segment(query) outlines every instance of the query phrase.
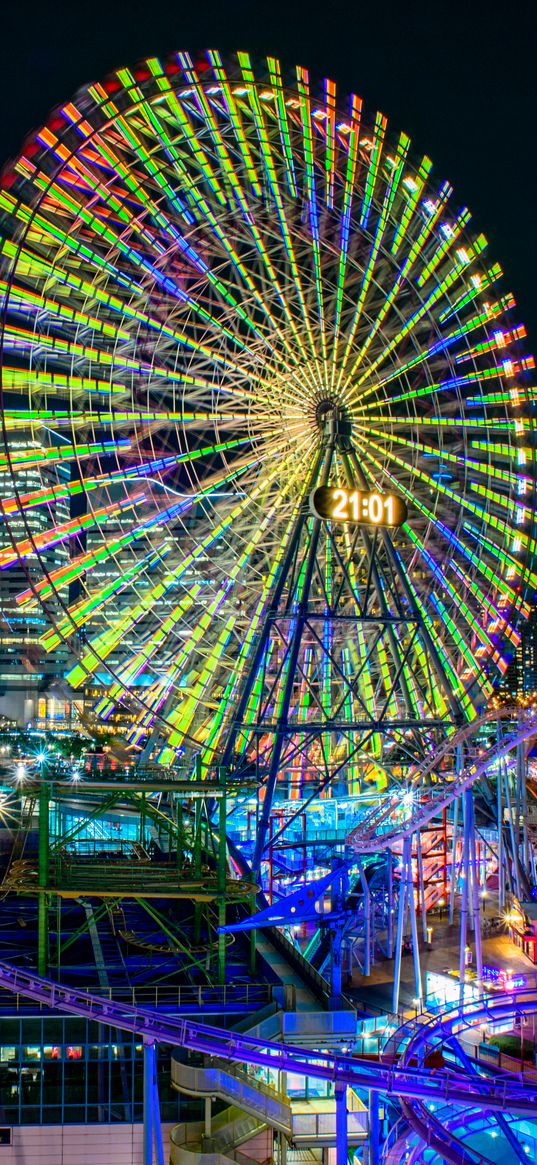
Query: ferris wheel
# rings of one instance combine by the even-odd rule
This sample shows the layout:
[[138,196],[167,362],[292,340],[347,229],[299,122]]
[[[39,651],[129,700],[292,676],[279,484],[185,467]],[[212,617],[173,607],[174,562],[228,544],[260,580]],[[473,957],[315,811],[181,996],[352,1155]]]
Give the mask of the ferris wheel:
[[[120,70],[56,110],[3,174],[0,196],[0,354],[4,443],[0,491],[5,533],[0,566],[26,571],[17,607],[42,619],[41,649],[63,655],[68,688],[93,693],[94,715],[118,724],[132,746],[168,763],[182,750],[202,751],[204,762],[263,754],[271,731],[288,739],[275,767],[314,767],[322,774],[354,757],[385,772],[389,748],[419,725],[470,719],[483,707],[516,648],[535,585],[533,405],[523,327],[486,242],[446,182],[435,181],[430,158],[413,156],[409,137],[390,133],[385,117],[339,95],[332,81],[314,85],[303,67],[286,78],[274,57],[254,65],[245,52],[225,62],[212,50],[198,60],[185,53]],[[342,522],[324,520],[307,502],[314,489],[339,490]],[[393,727],[389,742],[382,733],[383,715]]]

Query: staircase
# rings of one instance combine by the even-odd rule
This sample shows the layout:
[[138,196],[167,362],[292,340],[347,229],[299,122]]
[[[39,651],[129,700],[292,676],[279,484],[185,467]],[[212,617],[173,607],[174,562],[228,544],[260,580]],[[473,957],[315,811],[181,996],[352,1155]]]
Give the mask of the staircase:
[[[250,1141],[268,1126],[251,1116],[247,1116],[234,1106],[230,1106],[213,1119],[210,1137],[205,1134],[203,1122],[192,1122],[175,1126],[170,1133],[170,1165],[194,1165],[203,1161],[203,1165],[260,1165],[259,1161],[255,1160],[240,1150],[239,1146]],[[268,1165],[272,1158],[268,1158],[262,1165]]]
[[292,1119],[290,1103],[286,1093],[276,1089],[236,1065],[213,1058],[207,1066],[195,1066],[189,1063],[184,1063],[174,1058],[172,1062],[171,1080],[173,1085],[179,1092],[198,1097],[217,1097],[231,1104],[240,1107],[241,1111],[261,1124],[266,1124],[290,1137],[292,1132]]

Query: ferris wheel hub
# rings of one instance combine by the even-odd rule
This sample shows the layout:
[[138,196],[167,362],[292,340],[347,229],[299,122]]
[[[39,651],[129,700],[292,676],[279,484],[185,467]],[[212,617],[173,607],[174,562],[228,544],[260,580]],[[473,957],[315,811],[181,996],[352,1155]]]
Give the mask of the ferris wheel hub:
[[327,396],[317,404],[315,412],[316,423],[323,436],[328,436],[334,439],[341,448],[349,448],[352,432],[352,422],[346,408],[335,397]]

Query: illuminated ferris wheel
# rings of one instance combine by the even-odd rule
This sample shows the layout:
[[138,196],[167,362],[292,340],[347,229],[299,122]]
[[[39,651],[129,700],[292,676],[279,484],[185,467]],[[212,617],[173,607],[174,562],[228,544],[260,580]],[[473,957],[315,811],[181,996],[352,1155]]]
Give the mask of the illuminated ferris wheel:
[[[4,173],[0,194],[1,364],[4,446],[2,460],[3,570],[23,564],[28,583],[16,598],[21,611],[41,613],[43,650],[66,654],[66,681],[74,693],[93,692],[94,715],[116,723],[134,749],[167,763],[190,749],[204,761],[264,765],[270,779],[285,773],[293,796],[314,779],[321,788],[338,768],[351,784],[364,764],[380,775],[407,750],[419,726],[432,733],[476,715],[513,653],[537,574],[533,561],[534,464],[531,392],[517,311],[484,239],[447,184],[434,182],[431,160],[412,156],[408,136],[390,134],[384,117],[338,95],[333,81],[314,86],[302,67],[287,79],[273,57],[255,66],[244,52],[224,63],[216,51],[194,60],[187,52],[119,71],[58,109]],[[308,501],[320,489],[327,511]]]

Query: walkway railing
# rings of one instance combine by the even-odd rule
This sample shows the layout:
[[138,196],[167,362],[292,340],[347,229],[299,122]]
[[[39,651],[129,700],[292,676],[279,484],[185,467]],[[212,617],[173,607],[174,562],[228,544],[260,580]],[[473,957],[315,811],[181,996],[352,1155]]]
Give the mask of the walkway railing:
[[199,1097],[217,1095],[223,1100],[236,1105],[245,1112],[263,1121],[290,1137],[292,1132],[292,1121],[290,1104],[286,1092],[278,1090],[262,1080],[257,1079],[237,1065],[217,1060],[205,1066],[195,1066],[172,1059],[171,1076],[173,1086],[180,1092]]
[[[210,1011],[215,1013],[250,1010],[255,1011],[272,1002],[274,989],[272,984],[260,983],[234,983],[221,986],[203,985],[166,986],[160,985],[130,987],[126,986],[94,987],[91,994],[118,1004],[126,1003],[133,1007],[140,1007],[173,1012],[205,1012]],[[13,1011],[13,993],[0,988],[0,1011],[7,1006]],[[18,993],[15,997],[15,1009],[19,1010],[28,1006],[27,996]],[[41,1003],[41,1007],[50,1005]]]
[[[226,1110],[213,1122],[214,1136],[205,1137],[203,1122],[188,1122],[175,1126],[170,1132],[170,1165],[198,1165],[203,1152],[203,1165],[259,1165],[239,1150],[238,1146],[261,1131],[267,1125],[252,1118],[240,1113],[233,1107]],[[221,1127],[215,1128],[219,1121]]]

